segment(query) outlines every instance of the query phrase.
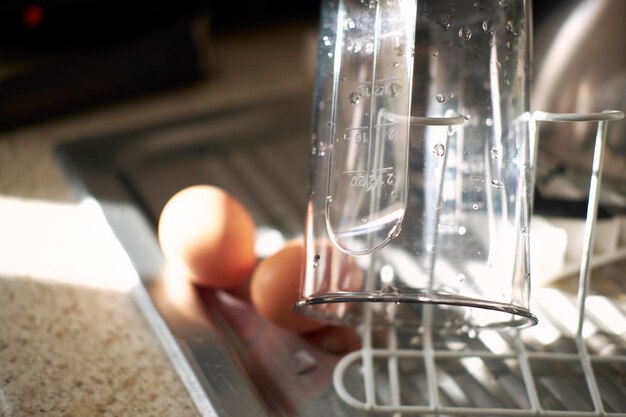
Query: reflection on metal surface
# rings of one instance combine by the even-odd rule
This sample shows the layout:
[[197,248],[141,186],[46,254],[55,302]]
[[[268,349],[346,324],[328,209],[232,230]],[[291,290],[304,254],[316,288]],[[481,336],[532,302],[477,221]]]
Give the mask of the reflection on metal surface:
[[[626,27],[623,23],[623,18],[626,14],[626,2],[619,0],[580,0],[561,2],[562,6],[545,24],[537,28],[536,44],[536,77],[533,92],[533,108],[555,112],[590,112],[602,108],[626,109]],[[586,171],[590,168],[593,149],[594,126],[561,124],[546,129],[541,147],[547,154],[574,171],[582,169]],[[605,167],[608,180],[625,178],[624,167],[626,163],[626,122],[622,121],[612,125],[608,133],[606,162]],[[611,181],[617,184],[610,184],[619,188],[619,181]],[[551,158],[544,157],[543,162],[547,163]],[[622,185],[621,192],[626,193]]]

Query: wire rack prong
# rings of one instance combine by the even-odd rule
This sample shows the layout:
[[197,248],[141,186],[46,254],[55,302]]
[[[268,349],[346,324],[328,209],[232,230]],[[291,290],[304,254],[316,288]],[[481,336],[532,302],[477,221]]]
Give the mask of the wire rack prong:
[[[437,350],[433,341],[432,323],[433,305],[425,305],[423,311],[424,330],[421,349],[399,349],[397,330],[392,327],[388,329],[387,348],[374,348],[372,336],[372,313],[370,308],[366,308],[362,333],[363,346],[361,350],[348,354],[337,363],[333,376],[333,383],[338,396],[348,405],[356,409],[381,414],[400,416],[404,414],[454,415],[535,416],[599,417],[603,416],[626,417],[626,412],[608,412],[605,408],[593,367],[594,363],[602,363],[626,365],[626,355],[607,355],[599,356],[590,354],[586,345],[583,332],[586,316],[586,303],[590,283],[592,250],[600,197],[603,162],[606,142],[607,122],[624,119],[624,113],[616,110],[607,110],[597,113],[551,113],[539,111],[524,115],[529,125],[532,170],[535,177],[540,123],[583,122],[596,122],[597,127],[590,180],[590,187],[583,241],[583,249],[580,267],[576,307],[577,317],[575,334],[576,352],[556,352],[528,351],[518,331],[514,336],[515,351],[510,353],[497,353],[479,350]],[[469,358],[478,358],[484,361],[497,360],[516,360],[527,394],[528,408],[513,408],[453,406],[444,404],[439,392],[437,360],[462,360]],[[581,367],[591,400],[592,410],[580,411],[547,409],[541,402],[531,362],[543,360],[555,361],[564,364],[577,364]],[[399,361],[406,358],[413,358],[424,362],[428,404],[402,404]],[[390,404],[377,404],[377,387],[374,363],[374,358],[387,360],[389,399]],[[365,402],[355,398],[346,387],[345,380],[347,369],[361,361]]]

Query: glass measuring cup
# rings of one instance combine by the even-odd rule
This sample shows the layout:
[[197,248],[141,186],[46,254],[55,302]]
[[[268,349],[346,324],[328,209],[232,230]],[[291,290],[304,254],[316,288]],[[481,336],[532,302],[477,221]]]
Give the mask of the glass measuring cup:
[[531,24],[528,0],[324,0],[322,6],[308,202],[305,236],[306,262],[300,301],[294,310],[332,322],[359,322],[366,318],[373,322],[420,327],[423,323],[450,329],[529,325],[537,322],[529,310],[529,207],[532,169],[528,127],[528,78]]

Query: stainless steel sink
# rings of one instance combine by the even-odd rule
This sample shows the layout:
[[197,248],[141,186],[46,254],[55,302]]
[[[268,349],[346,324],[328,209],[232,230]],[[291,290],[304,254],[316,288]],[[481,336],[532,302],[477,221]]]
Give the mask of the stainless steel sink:
[[[305,209],[309,148],[310,96],[299,95],[254,103],[134,131],[64,144],[58,148],[58,157],[80,196],[95,199],[134,264],[142,283],[135,291],[139,305],[158,336],[203,416],[253,417],[270,416],[342,417],[371,415],[347,406],[336,394],[332,384],[332,371],[341,357],[316,348],[298,335],[281,330],[257,316],[249,305],[223,292],[202,291],[187,286],[184,306],[172,300],[164,289],[163,260],[156,237],[156,221],[167,199],[180,189],[191,184],[206,183],[223,187],[240,199],[252,213],[261,232],[280,232],[286,240],[302,232]],[[461,362],[450,361],[438,363],[438,372],[446,378],[439,393],[447,404],[465,402],[484,407],[517,407],[528,403],[527,392],[513,388],[522,384],[520,375],[502,364],[487,360],[469,369]],[[565,410],[589,410],[588,394],[561,375],[559,366],[542,363],[535,376],[540,395],[553,410]],[[419,363],[404,361],[401,371],[403,398],[421,401],[425,398],[424,369]],[[613,394],[605,400],[616,410],[626,413],[626,404],[620,394],[624,389],[626,370],[622,364],[608,364],[602,377]],[[480,338],[467,340],[460,337],[434,340],[441,349],[470,345],[473,350],[490,350]],[[596,323],[603,341],[601,347],[626,356],[624,335],[605,335],[601,323]],[[535,350],[568,350],[572,343],[571,337],[561,336],[548,346],[528,346]],[[358,365],[346,375],[357,398],[363,389]],[[564,329],[557,322],[563,318],[547,304],[539,319],[554,323],[555,329]],[[625,293],[622,265],[613,268],[611,281]],[[385,393],[386,378],[383,365],[377,385],[379,392]],[[399,342],[411,348],[416,335],[406,335]]]

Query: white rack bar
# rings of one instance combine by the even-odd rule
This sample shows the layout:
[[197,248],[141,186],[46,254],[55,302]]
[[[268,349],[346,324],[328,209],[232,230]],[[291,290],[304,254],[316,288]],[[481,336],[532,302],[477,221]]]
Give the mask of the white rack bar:
[[[431,329],[432,306],[424,305],[424,333],[422,350],[398,349],[397,333],[391,327],[389,331],[387,349],[373,349],[372,344],[371,309],[366,307],[363,330],[363,349],[346,355],[337,365],[332,379],[337,393],[344,402],[356,409],[379,413],[394,414],[398,417],[403,413],[461,415],[534,416],[626,417],[626,413],[609,413],[604,408],[601,393],[594,375],[592,363],[626,363],[626,356],[590,356],[585,343],[583,332],[586,313],[585,303],[589,289],[593,243],[602,177],[603,158],[606,139],[607,122],[623,119],[624,113],[613,110],[606,110],[600,113],[551,113],[536,111],[528,118],[531,145],[534,150],[532,158],[535,165],[539,132],[538,122],[598,122],[593,159],[582,256],[580,267],[577,301],[576,353],[548,352],[538,352],[528,351],[518,333],[515,338],[516,352],[504,353],[470,350],[435,350]],[[440,398],[436,362],[440,358],[517,359],[530,404],[528,408],[501,408],[453,407],[442,405]],[[544,360],[579,363],[582,368],[593,406],[593,411],[547,410],[542,407],[530,364],[530,360]],[[424,360],[428,390],[428,405],[401,404],[398,358],[420,358]],[[374,358],[388,358],[390,405],[377,404]],[[366,402],[354,398],[345,387],[344,378],[347,369],[359,360],[362,364]],[[421,120],[418,122],[433,122],[430,120]]]

